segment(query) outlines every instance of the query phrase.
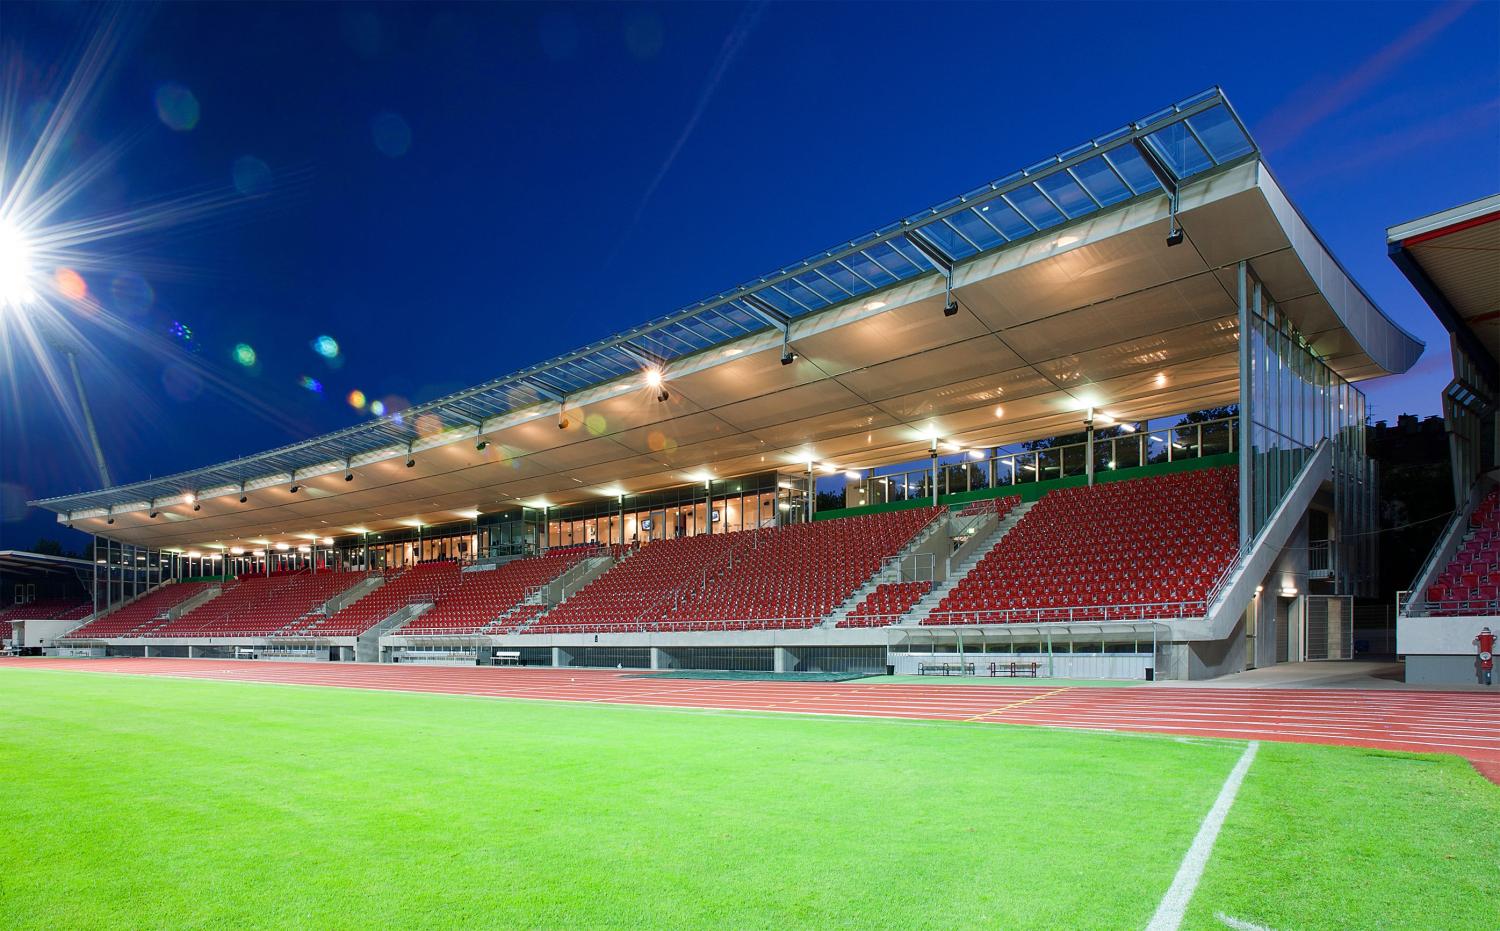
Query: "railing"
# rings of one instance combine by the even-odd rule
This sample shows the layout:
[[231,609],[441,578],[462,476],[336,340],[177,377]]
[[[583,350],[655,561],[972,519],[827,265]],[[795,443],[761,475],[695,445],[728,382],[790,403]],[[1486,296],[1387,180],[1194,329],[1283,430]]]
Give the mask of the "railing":
[[[1094,439],[1095,473],[1159,463],[1194,459],[1236,451],[1238,415],[1152,430],[1140,430],[1120,436]],[[1010,487],[1088,473],[1088,442],[1083,442],[938,465],[939,494],[950,494],[986,488]],[[872,476],[848,486],[868,504],[933,498],[931,466],[880,476]]]
[[1130,604],[959,610],[930,613],[923,624],[937,626],[1036,623],[1103,623],[1124,621],[1199,620],[1206,617],[1209,600],[1191,600],[1172,602],[1154,602]]
[[1476,482],[1471,488],[1468,496],[1453,512],[1438,535],[1434,544],[1406,592],[1406,601],[1398,606],[1400,613],[1406,616],[1418,616],[1429,613],[1429,605],[1426,599],[1426,588],[1430,585],[1439,568],[1446,565],[1457,552],[1466,526],[1484,493],[1483,482]]
[[1308,552],[1308,570],[1310,578],[1328,578],[1334,575],[1332,542],[1328,540],[1311,541]]

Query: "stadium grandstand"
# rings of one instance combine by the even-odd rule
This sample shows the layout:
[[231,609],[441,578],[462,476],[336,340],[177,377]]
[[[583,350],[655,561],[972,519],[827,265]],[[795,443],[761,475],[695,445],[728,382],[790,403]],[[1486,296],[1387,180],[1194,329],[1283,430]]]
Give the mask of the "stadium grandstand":
[[1397,650],[1405,656],[1408,682],[1473,683],[1481,676],[1476,637],[1484,627],[1500,631],[1500,393],[1500,271],[1495,260],[1500,251],[1500,198],[1499,194],[1390,228],[1387,232],[1389,255],[1448,331],[1454,376],[1442,395],[1444,424],[1448,435],[1455,511],[1400,605],[1397,622]]
[[[1226,97],[1215,88],[894,223],[680,310],[474,388],[282,448],[161,478],[34,502],[94,538],[89,619],[51,638],[59,652],[115,655],[846,672],[913,672],[933,660],[1037,663],[1054,676],[1200,679],[1284,662],[1350,655],[1353,597],[1373,594],[1377,475],[1364,447],[1365,401],[1357,383],[1410,369],[1424,348],[1373,304],[1296,210]],[[1422,591],[1492,598],[1493,576],[1471,585],[1469,545],[1494,553],[1496,508],[1480,495],[1463,518],[1486,521]],[[1493,388],[1485,443],[1493,469]],[[1401,240],[1425,262],[1414,232]]]
[[64,556],[12,550],[0,551],[0,618],[0,651],[17,651],[52,643],[57,636],[69,632],[91,617],[94,609],[89,587],[93,584],[93,564],[86,560]]

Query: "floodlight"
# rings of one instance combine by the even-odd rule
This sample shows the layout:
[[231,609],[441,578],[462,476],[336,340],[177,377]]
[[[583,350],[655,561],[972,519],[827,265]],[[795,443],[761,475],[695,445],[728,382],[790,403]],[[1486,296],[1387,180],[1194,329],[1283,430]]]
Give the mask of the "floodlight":
[[297,493],[301,488],[300,484],[295,484],[290,487],[289,492],[293,494]]
[[489,446],[489,441],[485,439],[481,439],[476,442],[476,451],[483,451]]
[[354,474],[351,472],[346,472],[344,479],[347,482],[352,482],[354,479]]
[[32,248],[20,229],[8,220],[0,219],[0,307],[21,305],[35,298],[32,280],[34,273],[32,262]]

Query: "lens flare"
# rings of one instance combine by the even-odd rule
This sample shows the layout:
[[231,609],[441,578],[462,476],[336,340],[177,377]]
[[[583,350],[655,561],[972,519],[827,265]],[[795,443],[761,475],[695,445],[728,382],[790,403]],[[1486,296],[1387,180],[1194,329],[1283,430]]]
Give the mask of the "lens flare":
[[314,393],[321,394],[323,390],[323,386],[318,380],[306,375],[302,375],[299,380],[299,385],[306,390]]
[[257,360],[257,355],[253,347],[245,343],[239,343],[234,347],[233,354],[234,360],[240,365],[246,367],[250,367],[254,366]]
[[187,132],[196,127],[200,117],[200,108],[199,103],[191,91],[180,84],[168,83],[157,88],[154,99],[157,114],[162,123],[174,131]]
[[353,408],[357,410],[361,410],[365,408],[367,402],[365,394],[360,389],[354,389],[348,393],[346,400],[348,404]]
[[83,301],[88,295],[87,284],[79,273],[70,268],[60,267],[54,271],[54,285],[60,295],[66,299],[74,301]]
[[312,341],[311,346],[316,353],[326,359],[332,359],[337,357],[340,351],[339,344],[331,336],[325,335],[321,335]]
[[382,154],[390,158],[398,158],[405,155],[410,149],[412,138],[410,126],[400,115],[392,112],[382,112],[371,120],[371,130],[373,143]]
[[377,417],[384,416],[386,409],[385,405],[379,400],[370,401],[369,408],[370,413]]

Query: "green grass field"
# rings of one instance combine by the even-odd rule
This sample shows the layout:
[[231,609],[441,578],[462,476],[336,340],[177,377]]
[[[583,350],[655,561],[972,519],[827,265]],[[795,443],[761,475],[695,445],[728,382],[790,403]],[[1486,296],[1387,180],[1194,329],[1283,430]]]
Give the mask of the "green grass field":
[[[971,724],[695,712],[12,669],[0,672],[0,927],[823,927],[1143,928],[1243,744]],[[1500,854],[1500,792],[1457,759],[1265,743],[1226,824],[1184,927],[1221,928],[1216,912],[1277,928],[1496,927],[1493,881]]]

